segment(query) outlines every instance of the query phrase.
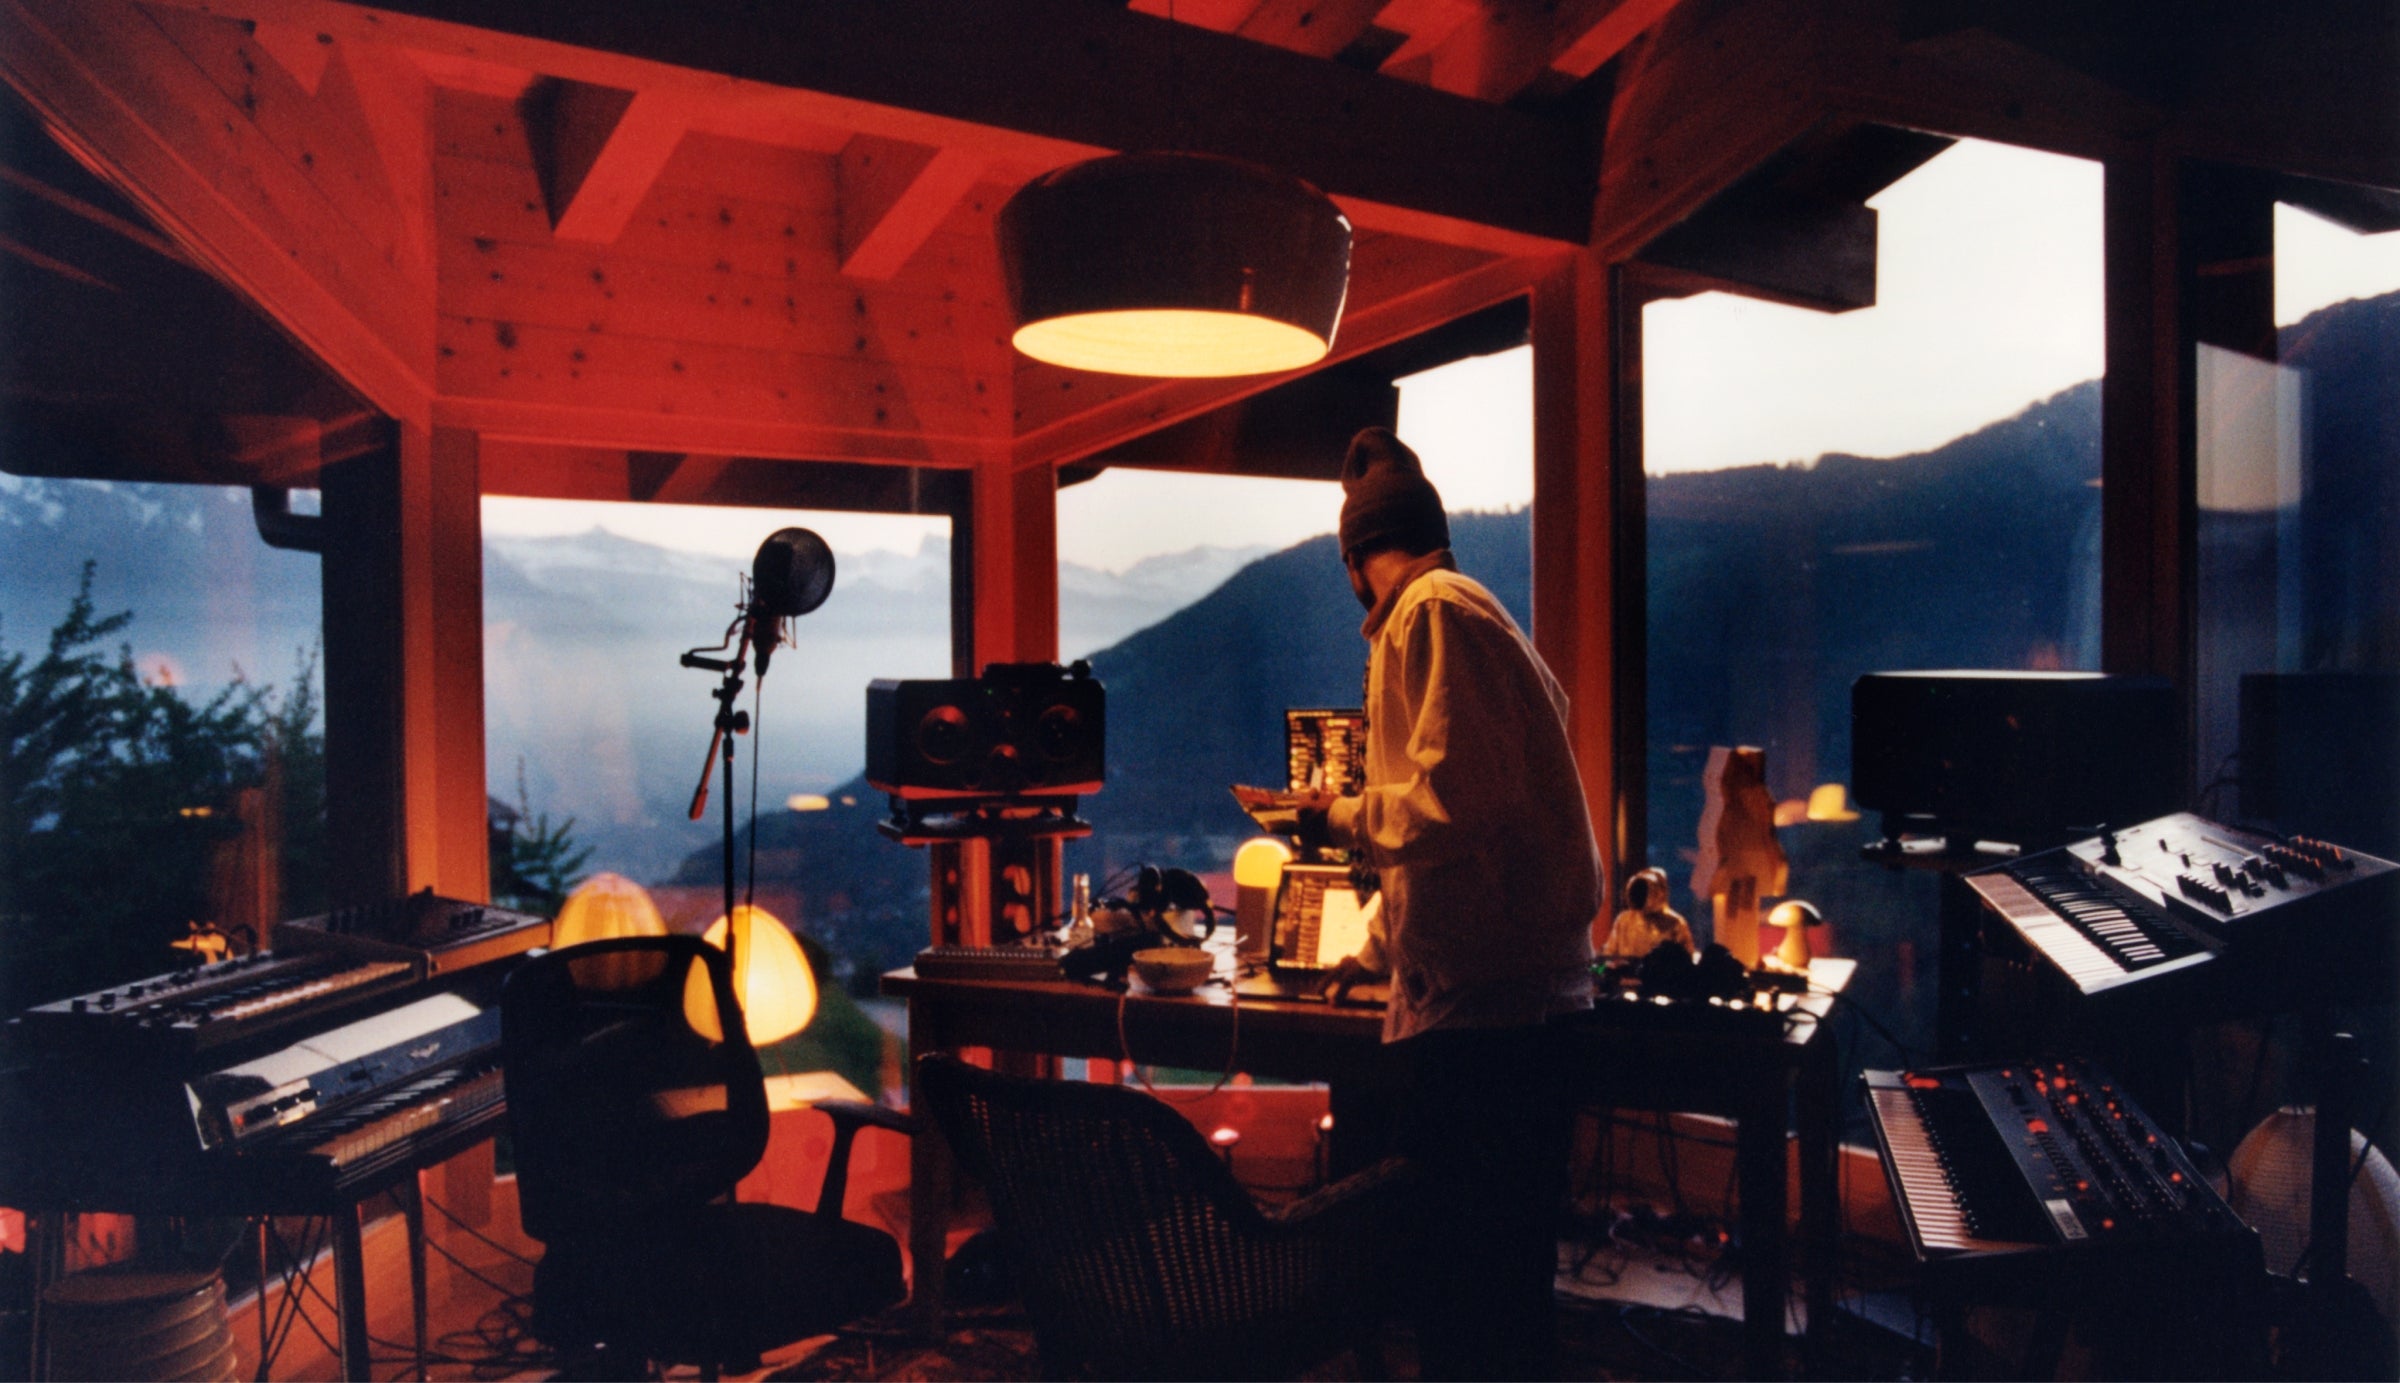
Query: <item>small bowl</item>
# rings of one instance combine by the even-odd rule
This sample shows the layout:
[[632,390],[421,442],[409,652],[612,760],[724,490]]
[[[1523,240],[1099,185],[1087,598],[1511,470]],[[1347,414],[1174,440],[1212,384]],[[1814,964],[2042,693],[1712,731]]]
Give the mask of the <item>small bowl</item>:
[[1214,969],[1215,957],[1206,950],[1186,947],[1159,947],[1136,951],[1132,957],[1132,973],[1150,990],[1160,993],[1187,993],[1209,979]]

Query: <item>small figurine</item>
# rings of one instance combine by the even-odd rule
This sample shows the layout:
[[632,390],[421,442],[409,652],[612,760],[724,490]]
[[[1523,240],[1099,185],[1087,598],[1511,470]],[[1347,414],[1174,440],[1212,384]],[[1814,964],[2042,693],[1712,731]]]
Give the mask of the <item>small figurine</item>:
[[1695,950],[1693,935],[1686,919],[1668,906],[1669,881],[1664,869],[1653,867],[1638,872],[1627,881],[1624,892],[1625,909],[1617,914],[1599,950],[1605,957],[1642,959],[1664,943],[1672,940],[1688,951]]
[[1706,795],[1698,832],[1699,852],[1693,875],[1693,895],[1710,899],[1713,905],[1713,939],[1747,967],[1759,964],[1760,899],[1783,894],[1788,884],[1788,863],[1773,830],[1774,803],[1765,783],[1765,751],[1752,747],[1728,748],[1712,747],[1703,779]]

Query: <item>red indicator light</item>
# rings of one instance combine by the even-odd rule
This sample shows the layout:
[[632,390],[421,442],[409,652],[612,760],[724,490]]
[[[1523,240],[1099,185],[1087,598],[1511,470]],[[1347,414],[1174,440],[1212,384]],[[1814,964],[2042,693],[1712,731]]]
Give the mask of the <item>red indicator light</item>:
[[1903,1078],[1907,1088],[1923,1090],[1940,1089],[1941,1081],[1937,1078],[1913,1075]]
[[2179,1184],[2184,1180],[2179,1171],[2170,1174],[2170,1181]]
[[2026,1128],[2029,1134],[2044,1134],[2049,1132],[2049,1127],[2045,1120],[2038,1118],[2027,1120]]
[[2078,1191],[2087,1192],[2091,1189],[2089,1181],[2079,1180],[2076,1184]]
[[2102,1228],[2105,1230],[2113,1230],[2115,1226],[2115,1221],[2111,1218],[2104,1218],[2102,1222]]

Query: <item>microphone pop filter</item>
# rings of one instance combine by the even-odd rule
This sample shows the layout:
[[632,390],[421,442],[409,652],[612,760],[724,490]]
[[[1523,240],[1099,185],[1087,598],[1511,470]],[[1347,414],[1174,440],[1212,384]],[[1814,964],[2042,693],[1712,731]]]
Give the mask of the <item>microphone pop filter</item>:
[[754,601],[769,614],[779,618],[803,616],[818,608],[830,594],[835,580],[835,559],[829,547],[817,533],[805,528],[792,527],[775,531],[761,545],[754,558],[752,576]]

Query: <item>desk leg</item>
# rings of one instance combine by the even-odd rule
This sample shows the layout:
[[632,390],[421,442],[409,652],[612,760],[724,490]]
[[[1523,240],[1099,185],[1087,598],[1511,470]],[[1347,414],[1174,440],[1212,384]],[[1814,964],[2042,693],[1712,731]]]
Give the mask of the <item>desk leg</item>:
[[1803,1343],[1803,1368],[1808,1377],[1824,1377],[1823,1348],[1834,1315],[1840,1228],[1840,1082],[1833,1042],[1822,1037],[1807,1048],[1797,1078],[1795,1097],[1800,1165],[1800,1214],[1805,1286],[1806,1328]]
[[49,1379],[47,1339],[49,1325],[46,1293],[50,1286],[64,1276],[65,1252],[71,1215],[62,1209],[26,1213],[27,1253],[32,1293],[29,1339],[29,1379]]
[[335,1209],[330,1216],[339,1344],[343,1378],[354,1383],[368,1383],[372,1378],[360,1215],[360,1207],[354,1204]]
[[912,998],[909,1012],[911,1108],[922,1122],[911,1140],[909,1243],[913,1277],[908,1316],[911,1336],[927,1344],[942,1339],[946,1300],[946,1246],[953,1171],[950,1150],[943,1132],[932,1122],[931,1111],[914,1099],[913,1083],[916,1058],[939,1048],[928,1006]]
[[417,1378],[422,1383],[428,1379],[427,1245],[422,1192],[418,1174],[412,1174],[394,1189],[403,1214],[408,1244],[414,1351]]
[[1785,1376],[1784,1319],[1789,1280],[1786,1239],[1785,1080],[1781,1070],[1762,1069],[1746,1080],[1737,1130],[1737,1168],[1743,1273],[1745,1375],[1756,1380]]

